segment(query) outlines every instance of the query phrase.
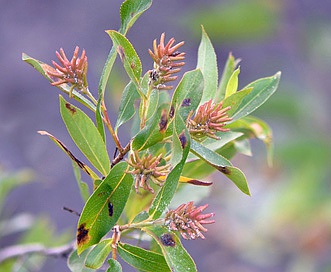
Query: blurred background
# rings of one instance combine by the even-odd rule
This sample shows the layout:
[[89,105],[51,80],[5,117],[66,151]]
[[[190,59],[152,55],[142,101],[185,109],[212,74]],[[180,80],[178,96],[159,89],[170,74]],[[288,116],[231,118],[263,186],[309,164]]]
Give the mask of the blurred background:
[[[221,71],[229,52],[241,59],[240,88],[256,79],[272,75],[281,69],[282,77],[278,91],[254,115],[267,121],[273,130],[275,149],[273,169],[268,167],[265,147],[260,141],[252,140],[253,157],[237,155],[233,163],[245,172],[253,195],[248,197],[220,175],[214,175],[214,184],[207,212],[215,211],[217,224],[210,225],[205,240],[184,242],[197,264],[199,271],[292,271],[331,271],[331,125],[330,89],[331,81],[331,1],[285,0],[281,1],[261,0],[185,0],[154,1],[151,8],[141,16],[127,35],[142,60],[144,73],[151,68],[152,62],[147,52],[155,38],[159,39],[161,33],[166,32],[167,39],[174,37],[178,42],[185,40],[186,70],[196,67],[197,52],[203,24],[216,50]],[[51,86],[40,74],[21,60],[22,52],[49,64],[55,57],[55,51],[63,47],[70,56],[76,45],[86,49],[89,60],[89,86],[95,97],[99,77],[112,43],[104,29],[118,29],[120,25],[119,8],[122,1],[116,0],[45,1],[31,0],[11,1],[1,0],[0,16],[0,184],[0,249],[17,242],[43,241],[46,236],[50,247],[69,240],[75,232],[77,217],[61,209],[65,206],[80,211],[83,203],[79,195],[69,159],[47,138],[37,134],[37,130],[46,130],[61,139],[79,158],[83,158],[68,135],[59,113],[58,98],[59,90]],[[108,108],[116,112],[121,90],[128,80],[119,68],[111,80]],[[46,262],[42,271],[68,271],[65,259],[22,259],[20,263],[27,263],[34,272],[34,262]],[[24,236],[22,231],[32,227]],[[12,190],[16,184],[24,184]],[[133,271],[126,267],[123,271]]]

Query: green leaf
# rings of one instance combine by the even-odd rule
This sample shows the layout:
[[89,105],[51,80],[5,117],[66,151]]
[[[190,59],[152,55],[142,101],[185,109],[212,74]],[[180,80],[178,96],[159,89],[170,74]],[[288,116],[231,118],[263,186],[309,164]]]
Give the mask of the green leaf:
[[[152,219],[156,219],[159,218],[170,203],[176,191],[177,185],[182,172],[183,167],[185,163],[190,147],[190,137],[186,127],[183,121],[180,116],[176,115],[175,116],[174,134],[175,134],[178,142],[180,142],[181,150],[173,149],[173,152],[177,152],[172,156],[181,157],[180,161],[175,165],[174,164],[172,170],[167,177],[164,185],[158,193],[153,202],[149,210],[149,214]],[[175,154],[179,152],[179,155]]]
[[240,61],[240,59],[238,59],[236,60],[230,52],[224,68],[222,74],[217,92],[215,96],[215,102],[219,102],[223,100],[225,96],[226,88],[229,80],[235,69],[235,68]]
[[168,123],[168,104],[162,104],[158,109],[156,114],[151,118],[150,122],[141,130],[138,133],[134,138],[132,142],[132,149],[140,151],[145,149],[163,140],[165,136]]
[[127,244],[123,243],[119,243],[118,248],[118,252],[122,259],[133,267],[141,271],[152,272],[156,271],[161,272],[166,272],[170,270],[164,257],[160,254],[134,246]]
[[135,113],[135,109],[134,104],[135,100],[139,99],[139,95],[137,91],[136,87],[131,81],[125,88],[123,92],[120,104],[119,109],[118,117],[116,122],[115,129],[116,132],[121,125],[125,123],[133,117]]
[[151,6],[152,2],[152,0],[126,0],[121,6],[120,11],[121,21],[121,25],[120,32],[124,35],[125,35],[135,22],[142,14],[144,12]]
[[154,239],[160,247],[168,265],[171,271],[175,272],[192,271],[197,271],[196,265],[191,257],[182,245],[180,240],[178,236],[173,232],[169,232],[167,228],[159,226],[154,226],[152,227],[148,227],[141,229],[152,237],[155,238]]
[[250,196],[250,193],[246,179],[243,173],[237,168],[232,166],[232,164],[228,160],[217,153],[207,148],[196,141],[192,139],[191,144],[191,152],[200,158],[204,160],[210,165],[214,167],[223,174],[227,176],[241,191]]
[[172,100],[171,105],[174,111],[174,114],[179,114],[185,122],[191,110],[195,111],[199,104],[200,103],[203,92],[204,85],[203,80],[203,76],[199,68],[195,70],[191,71],[185,73],[182,79],[174,92]]
[[85,266],[93,269],[97,269],[101,267],[110,253],[112,249],[111,242],[112,244],[112,239],[105,239],[96,245],[89,253],[85,261]]
[[77,146],[87,158],[96,169],[97,169],[105,176],[107,175],[110,169],[110,163],[108,155],[105,144],[99,132],[90,118],[82,111],[78,108],[69,103],[60,95],[60,109],[62,118],[67,128],[70,135]]
[[133,179],[131,174],[127,174],[128,166],[126,162],[121,162],[113,167],[109,174],[102,182],[90,197],[85,205],[78,223],[77,234],[78,253],[83,252],[86,248],[99,242],[102,237],[115,225],[123,210],[131,190]]
[[204,86],[203,95],[200,104],[210,100],[214,98],[217,90],[218,78],[217,60],[215,52],[212,44],[203,26],[202,27],[202,36],[198,51],[198,57],[197,68],[200,68],[204,78]]
[[111,259],[108,260],[109,268],[108,267],[107,272],[122,272],[122,267],[120,263],[117,260]]
[[[53,79],[47,75],[46,71],[49,70],[55,70],[53,67],[40,61],[33,58],[24,53],[22,55],[22,60],[29,64],[34,68],[48,80],[48,81],[53,82]],[[93,111],[97,110],[96,109],[95,105],[87,98],[79,92],[74,89],[72,92],[73,96],[73,98]],[[62,84],[58,86],[55,86],[68,95],[69,95],[70,90],[71,86],[67,84]]]
[[245,97],[235,113],[232,117],[233,118],[232,122],[245,116],[251,113],[263,104],[276,90],[278,86],[281,74],[280,71],[273,76],[260,79],[253,82],[246,86],[244,89],[249,88],[253,88],[253,90]]
[[70,255],[67,262],[68,262],[67,264],[71,272],[92,272],[96,270],[88,268],[85,265],[85,261],[88,254],[89,254],[90,250],[86,250],[86,251],[79,255],[78,256],[77,250],[74,250]]
[[236,112],[242,101],[252,90],[254,88],[246,88],[244,89],[234,93],[228,97],[225,98],[222,107],[225,108],[229,106],[231,106],[231,108],[227,113],[229,117],[233,116]]
[[99,179],[98,175],[88,166],[77,158],[61,141],[51,134],[45,131],[39,131],[37,132],[41,135],[45,135],[47,136],[64,151],[70,158],[75,165],[76,165],[83,171],[88,175],[94,180],[95,180]]
[[225,98],[226,98],[232,95],[237,91],[238,87],[238,76],[240,72],[240,67],[238,67],[232,74],[228,82],[225,93]]
[[86,183],[82,181],[81,176],[80,167],[73,161],[72,160],[72,165],[74,173],[75,178],[80,191],[80,194],[82,198],[84,201],[85,202],[87,201],[90,195],[89,187]]
[[129,77],[137,88],[137,90],[142,97],[145,95],[140,91],[140,79],[142,71],[142,67],[141,62],[134,48],[127,38],[118,32],[117,32],[113,30],[108,30],[107,33],[111,38],[118,52],[123,63],[124,68],[126,71]]

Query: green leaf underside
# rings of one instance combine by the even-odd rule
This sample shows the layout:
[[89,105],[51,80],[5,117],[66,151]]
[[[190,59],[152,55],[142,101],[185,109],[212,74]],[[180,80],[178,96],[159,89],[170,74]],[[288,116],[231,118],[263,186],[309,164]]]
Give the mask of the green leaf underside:
[[216,103],[217,102],[219,102],[223,100],[224,99],[227,85],[230,78],[235,69],[236,66],[239,61],[234,58],[230,52],[224,68],[222,74],[217,92],[215,96]]
[[89,253],[86,258],[85,263],[86,267],[92,268],[93,269],[97,269],[101,267],[110,253],[112,249],[111,242],[112,244],[112,239],[105,239],[96,245]]
[[229,178],[241,191],[250,196],[250,193],[246,179],[245,175],[237,168],[232,166],[232,164],[227,159],[215,152],[207,148],[194,140],[191,140],[191,149],[192,153],[205,161],[210,165],[214,167],[219,171]]
[[140,90],[140,79],[142,71],[142,67],[141,62],[134,48],[127,38],[118,32],[113,30],[108,30],[107,33],[111,38],[113,42],[116,47],[117,52],[118,52],[123,63],[124,68],[126,71],[129,77],[135,85],[137,87],[137,91],[143,96],[143,95]]
[[171,271],[175,272],[192,271],[197,271],[196,265],[181,243],[179,238],[174,232],[169,232],[167,228],[159,226],[154,226],[141,229],[154,238],[154,239],[160,247],[168,265]]
[[160,272],[166,272],[170,271],[166,261],[163,255],[131,245],[122,243],[119,243],[118,248],[118,252],[122,259],[133,267],[140,271],[153,272],[157,271]]
[[69,103],[60,95],[60,109],[62,118],[66,126],[71,137],[77,146],[96,169],[105,176],[107,175],[110,169],[110,163],[106,147],[104,142],[98,130],[92,121],[83,111]]
[[80,194],[85,203],[86,202],[90,195],[89,187],[86,183],[82,181],[81,176],[80,167],[73,161],[72,160],[72,165],[75,178],[80,191]]
[[110,259],[107,261],[109,265],[109,269],[108,267],[107,272],[122,272],[122,267],[120,263],[116,260],[112,259]]
[[76,165],[83,171],[90,176],[94,180],[99,179],[98,175],[88,166],[84,163],[79,160],[61,141],[51,134],[45,131],[38,131],[39,134],[47,136],[68,155],[74,164]]
[[176,115],[175,116],[174,132],[177,138],[181,143],[181,150],[176,149],[175,152],[180,152],[179,155],[173,153],[173,156],[181,156],[181,160],[176,164],[168,175],[165,182],[164,186],[160,190],[154,200],[149,210],[149,214],[152,219],[156,219],[159,218],[170,203],[175,193],[178,183],[178,181],[181,175],[183,167],[185,163],[190,147],[190,137],[186,127],[183,121],[180,116]]
[[77,272],[92,272],[96,270],[89,268],[88,269],[85,265],[85,262],[86,258],[90,251],[91,250],[87,250],[82,253],[83,254],[78,255],[77,250],[74,250],[70,255],[67,262],[70,271]]
[[278,86],[281,74],[280,71],[273,76],[259,79],[247,85],[244,89],[249,88],[253,88],[253,90],[243,99],[236,112],[232,117],[233,118],[232,122],[246,116],[251,113],[263,104],[276,90]]
[[152,0],[127,0],[121,5],[120,9],[121,23],[120,34],[121,32],[125,36],[127,32],[132,26],[135,22],[142,14],[145,11],[151,6],[152,2]]
[[238,67],[232,74],[229,80],[226,88],[225,97],[226,98],[230,96],[236,92],[238,88],[238,76],[240,72],[240,67]]
[[200,103],[203,91],[203,76],[200,70],[201,69],[197,69],[192,71],[186,72],[174,92],[171,104],[176,114],[180,115],[185,122],[190,111],[195,111],[199,104]]
[[92,245],[98,243],[103,236],[115,225],[123,210],[131,189],[133,181],[132,175],[126,173],[128,166],[126,162],[121,162],[113,167],[109,174],[102,182],[87,201],[80,217],[77,230],[77,236],[78,252],[79,254]]
[[137,91],[136,87],[131,81],[125,88],[123,92],[120,104],[119,109],[118,117],[116,122],[115,129],[116,133],[120,126],[128,121],[134,116],[135,112],[134,102],[138,99],[139,99],[139,95]]
[[201,104],[205,102],[215,98],[215,94],[217,90],[218,78],[217,60],[215,52],[212,44],[203,26],[202,27],[202,36],[198,51],[198,57],[197,68],[200,68],[204,78],[204,87],[203,94],[201,100]]
[[[46,72],[48,70],[54,70],[54,68],[42,62],[31,57],[24,53],[22,55],[22,60],[29,64],[34,68],[48,80],[48,81],[53,82],[53,79],[48,76]],[[88,99],[83,95],[75,90],[72,91],[73,97],[73,98],[81,103],[93,111],[95,111],[95,105]],[[56,87],[60,89],[60,90],[67,94],[69,94],[71,86],[67,84],[62,84]]]
[[166,132],[166,127],[164,127],[168,121],[168,110],[169,104],[162,104],[158,109],[155,115],[151,119],[145,127],[141,130],[138,133],[134,138],[132,144],[132,149],[137,150],[143,150],[163,140],[165,136]]
[[238,130],[243,132],[245,136],[245,137],[250,138],[255,137],[260,140],[266,145],[267,151],[267,157],[269,166],[272,166],[273,154],[273,140],[272,131],[270,127],[267,123],[260,119],[256,117],[252,116],[247,116],[230,124],[229,125],[230,128],[234,130]]

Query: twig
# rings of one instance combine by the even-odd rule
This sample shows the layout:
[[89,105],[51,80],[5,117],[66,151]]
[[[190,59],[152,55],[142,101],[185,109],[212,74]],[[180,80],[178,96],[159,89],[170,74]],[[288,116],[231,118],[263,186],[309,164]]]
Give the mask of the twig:
[[74,244],[72,243],[57,247],[49,248],[48,248],[43,245],[38,243],[33,243],[35,244],[27,244],[21,245],[9,246],[1,250],[0,251],[0,263],[1,263],[9,259],[25,255],[36,254],[38,254],[60,258],[67,258],[69,254],[73,251],[74,247]]

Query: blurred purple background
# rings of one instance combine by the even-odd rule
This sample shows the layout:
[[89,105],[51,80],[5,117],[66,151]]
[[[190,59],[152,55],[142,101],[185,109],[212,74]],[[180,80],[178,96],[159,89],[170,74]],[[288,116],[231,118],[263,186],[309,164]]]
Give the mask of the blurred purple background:
[[[331,53],[331,2],[326,0],[312,1],[293,0],[281,1],[229,1],[168,0],[164,1],[155,1],[150,9],[141,16],[128,34],[128,38],[135,46],[143,64],[143,72],[149,70],[152,63],[147,52],[155,38],[159,39],[161,33],[166,31],[166,37],[185,42],[187,70],[195,68],[198,46],[200,41],[201,23],[205,26],[217,52],[221,70],[229,52],[241,59],[240,88],[258,78],[272,75],[281,69],[282,77],[278,92],[255,114],[268,122],[274,130],[275,152],[275,166],[271,169],[267,167],[264,146],[259,142],[253,140],[253,157],[237,156],[233,162],[246,173],[252,194],[250,198],[238,191],[233,185],[217,175],[211,197],[209,210],[216,210],[216,224],[210,226],[205,241],[190,241],[184,243],[196,261],[200,271],[330,271],[331,204],[330,165],[330,117]],[[35,173],[37,182],[20,187],[11,193],[6,204],[6,214],[15,214],[23,211],[35,214],[46,214],[51,218],[59,232],[69,229],[74,233],[77,217],[61,210],[64,205],[80,211],[83,204],[78,193],[69,159],[47,138],[37,134],[37,130],[45,130],[57,136],[79,157],[83,158],[70,139],[59,113],[58,98],[59,90],[53,87],[28,65],[21,60],[22,52],[47,63],[55,58],[55,51],[63,47],[70,56],[76,45],[86,49],[89,60],[89,88],[95,95],[100,74],[112,42],[104,30],[120,28],[119,8],[122,1],[8,1],[2,0],[0,14],[0,59],[1,63],[0,84],[0,165],[11,172],[23,168],[31,168]],[[65,260],[49,258],[43,271],[67,271]],[[116,112],[119,94],[110,94],[108,108]],[[115,81],[111,86],[122,86],[121,80]],[[120,78],[126,79],[125,75],[119,74]],[[114,147],[108,146],[111,154]]]

